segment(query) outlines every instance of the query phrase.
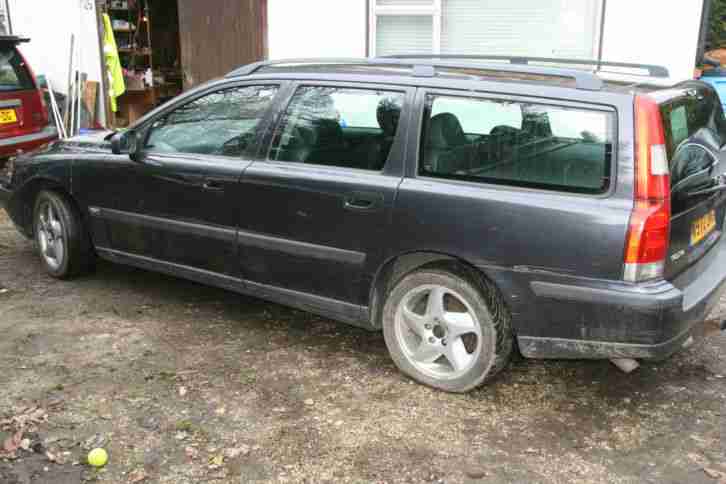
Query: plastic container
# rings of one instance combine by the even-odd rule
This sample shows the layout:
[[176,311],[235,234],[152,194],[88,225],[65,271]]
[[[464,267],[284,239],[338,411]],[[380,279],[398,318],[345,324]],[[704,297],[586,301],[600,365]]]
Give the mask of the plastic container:
[[704,71],[700,79],[710,84],[714,87],[718,94],[725,112],[726,112],[726,69],[722,68],[716,68]]

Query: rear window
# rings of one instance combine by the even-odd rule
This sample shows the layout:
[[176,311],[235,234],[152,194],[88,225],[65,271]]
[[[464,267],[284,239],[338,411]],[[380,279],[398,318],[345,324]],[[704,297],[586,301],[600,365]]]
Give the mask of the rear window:
[[704,132],[702,136],[698,136],[705,141],[717,144],[719,148],[726,139],[726,124],[721,103],[717,94],[714,90],[706,86],[700,87],[685,88],[682,95],[661,104],[661,111],[665,132],[667,153],[669,160],[673,160],[675,151],[679,145],[705,128],[709,132]]
[[421,175],[488,183],[594,194],[606,191],[609,187],[614,126],[614,114],[610,112],[579,109],[557,106],[475,98],[429,95],[427,99],[419,171]]
[[19,53],[14,46],[0,45],[0,91],[30,90],[35,88],[34,83],[31,77],[28,69]]

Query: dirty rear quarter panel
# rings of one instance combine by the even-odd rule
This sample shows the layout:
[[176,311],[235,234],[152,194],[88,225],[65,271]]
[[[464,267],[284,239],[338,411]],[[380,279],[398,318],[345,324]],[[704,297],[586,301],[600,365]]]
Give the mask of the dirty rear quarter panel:
[[[606,194],[595,196],[480,184],[415,176],[419,139],[409,140],[410,163],[414,166],[400,186],[393,223],[399,234],[396,251],[426,250],[453,255],[479,268],[497,283],[512,313],[514,330],[520,335],[586,339],[605,339],[620,331],[622,339],[628,340],[630,334],[612,326],[627,325],[628,317],[621,318],[620,307],[601,307],[597,303],[584,305],[535,295],[531,284],[540,280],[578,285],[600,284],[622,279],[624,241],[632,208],[633,160],[633,142],[632,95],[609,93],[592,93],[595,100],[616,110],[618,139],[614,151],[611,188]],[[420,112],[419,118],[411,121],[420,133]]]

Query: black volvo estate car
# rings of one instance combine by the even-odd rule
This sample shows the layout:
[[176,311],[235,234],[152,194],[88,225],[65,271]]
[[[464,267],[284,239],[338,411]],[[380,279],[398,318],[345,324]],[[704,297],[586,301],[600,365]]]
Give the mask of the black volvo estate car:
[[[529,358],[609,358],[622,367],[637,366],[636,359],[661,359],[690,344],[723,291],[726,278],[726,237],[722,236],[726,211],[726,121],[714,89],[694,80],[665,89],[605,82],[580,62],[567,68],[535,59],[412,57],[402,58],[265,62],[249,65],[182,95],[144,117],[124,132],[94,134],[57,142],[39,152],[17,158],[0,180],[0,199],[20,231],[35,242],[49,275],[66,279],[92,269],[96,257],[187,278],[295,307],[382,332],[393,359],[403,373],[427,385],[453,392],[469,391],[503,369],[515,348]],[[639,66],[653,76],[663,75],[663,68]]]

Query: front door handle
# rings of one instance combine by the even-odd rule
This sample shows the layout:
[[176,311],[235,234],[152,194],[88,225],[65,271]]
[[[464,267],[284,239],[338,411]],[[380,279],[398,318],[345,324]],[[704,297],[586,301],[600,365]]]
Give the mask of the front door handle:
[[344,206],[345,209],[356,211],[369,211],[376,210],[383,205],[383,195],[379,193],[363,192],[353,192],[345,199]]

